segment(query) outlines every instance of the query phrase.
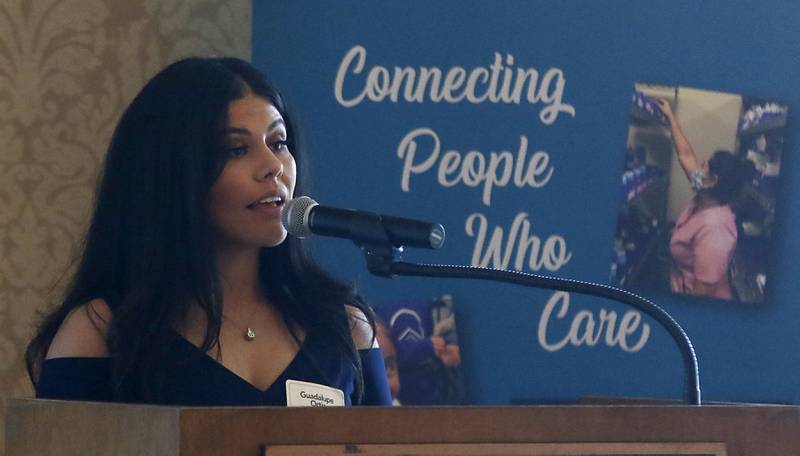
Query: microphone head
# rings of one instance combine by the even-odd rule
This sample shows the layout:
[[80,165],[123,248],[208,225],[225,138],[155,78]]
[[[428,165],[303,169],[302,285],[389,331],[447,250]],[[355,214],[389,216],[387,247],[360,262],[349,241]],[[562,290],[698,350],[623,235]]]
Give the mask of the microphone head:
[[308,223],[308,219],[310,212],[313,207],[319,204],[311,198],[306,196],[301,196],[292,199],[285,203],[281,213],[281,223],[290,235],[300,238],[309,237],[312,233]]

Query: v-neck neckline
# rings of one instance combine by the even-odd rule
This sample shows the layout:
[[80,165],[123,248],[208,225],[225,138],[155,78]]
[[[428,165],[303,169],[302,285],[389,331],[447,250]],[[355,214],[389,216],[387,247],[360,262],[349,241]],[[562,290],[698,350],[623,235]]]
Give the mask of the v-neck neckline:
[[262,390],[262,389],[255,385],[212,357],[207,353],[202,352],[198,347],[179,333],[175,334],[180,341],[198,354],[202,356],[205,360],[213,365],[227,376],[242,384],[246,385],[250,389],[263,395],[269,393],[276,384],[281,380],[287,376],[289,372],[300,360],[304,356],[307,349],[310,336],[307,331],[305,336],[293,358],[273,381],[273,382]]

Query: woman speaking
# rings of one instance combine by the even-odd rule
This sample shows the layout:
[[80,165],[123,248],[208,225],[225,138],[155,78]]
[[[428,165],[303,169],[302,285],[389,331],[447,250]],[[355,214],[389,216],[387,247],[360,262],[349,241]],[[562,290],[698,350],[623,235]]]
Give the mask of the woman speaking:
[[312,263],[299,239],[289,239],[279,219],[283,206],[302,187],[296,133],[281,97],[251,64],[234,58],[191,58],[174,63],[155,76],[134,99],[119,122],[109,147],[94,212],[77,269],[63,301],[45,318],[27,351],[27,366],[39,397],[48,398],[186,405],[308,405],[391,404],[382,356],[375,341],[372,311],[354,294],[353,289],[331,278]]

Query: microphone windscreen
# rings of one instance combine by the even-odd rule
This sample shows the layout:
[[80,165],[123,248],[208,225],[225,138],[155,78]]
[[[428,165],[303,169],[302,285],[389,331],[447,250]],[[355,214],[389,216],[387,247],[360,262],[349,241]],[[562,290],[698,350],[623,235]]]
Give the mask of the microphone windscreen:
[[308,221],[309,214],[312,208],[319,204],[308,196],[301,196],[292,199],[285,203],[281,213],[281,223],[290,235],[300,238],[309,237],[312,233]]

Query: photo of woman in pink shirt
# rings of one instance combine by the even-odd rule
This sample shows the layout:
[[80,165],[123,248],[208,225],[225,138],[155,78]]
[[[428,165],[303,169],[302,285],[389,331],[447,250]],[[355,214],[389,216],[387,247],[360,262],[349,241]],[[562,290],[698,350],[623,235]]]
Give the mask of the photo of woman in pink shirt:
[[730,205],[739,195],[744,185],[751,181],[755,175],[755,165],[749,160],[738,157],[729,151],[717,150],[709,160],[700,162],[667,101],[658,100],[658,105],[668,121],[678,160],[695,193],[694,197],[678,218],[670,239],[669,250],[672,262],[670,277],[672,292],[726,299],[733,298],[728,272],[731,260],[737,245],[736,217]]

